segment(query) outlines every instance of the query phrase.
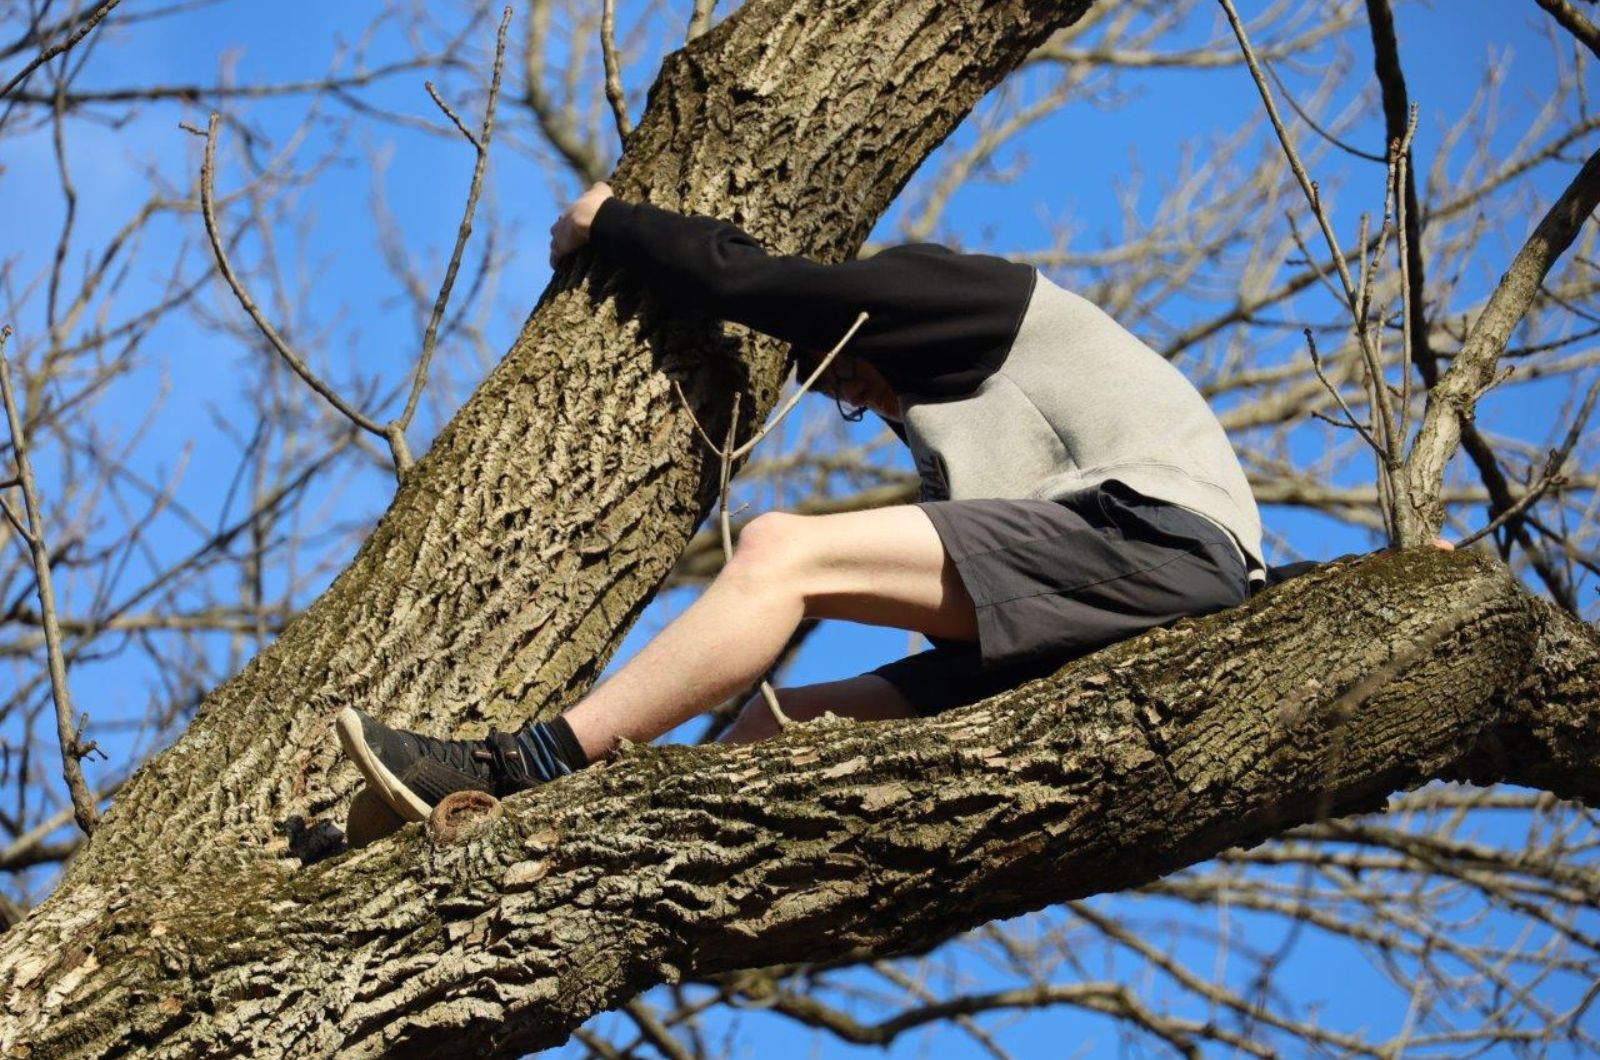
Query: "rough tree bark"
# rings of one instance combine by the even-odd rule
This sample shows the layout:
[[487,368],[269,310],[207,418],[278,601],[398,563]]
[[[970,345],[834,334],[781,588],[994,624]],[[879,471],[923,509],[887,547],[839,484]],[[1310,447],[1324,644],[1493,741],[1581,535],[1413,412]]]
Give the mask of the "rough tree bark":
[[[1390,791],[1440,776],[1519,780],[1593,803],[1600,647],[1592,631],[1541,605],[1490,562],[1468,555],[1397,554],[1311,576],[1228,613],[1125,644],[985,705],[928,723],[811,725],[758,748],[633,750],[612,764],[505,803],[498,817],[401,835],[344,857],[332,821],[357,781],[329,735],[333,712],[355,702],[413,728],[473,731],[563,709],[588,688],[706,513],[716,478],[670,385],[677,378],[714,434],[739,388],[765,413],[784,370],[780,349],[665,315],[640,292],[586,258],[563,267],[511,351],[404,481],[392,507],[347,571],[274,645],[207,700],[186,735],[132,778],[55,893],[0,945],[1,1048],[24,1055],[518,1052],[559,1041],[584,1018],[657,982],[774,961],[915,950],[974,924],[1078,895],[1125,887],[1321,814],[1372,808]],[[731,216],[779,248],[835,259],[850,252],[917,165],[992,85],[1085,3],[757,0],[667,61],[614,182],[623,195]]]

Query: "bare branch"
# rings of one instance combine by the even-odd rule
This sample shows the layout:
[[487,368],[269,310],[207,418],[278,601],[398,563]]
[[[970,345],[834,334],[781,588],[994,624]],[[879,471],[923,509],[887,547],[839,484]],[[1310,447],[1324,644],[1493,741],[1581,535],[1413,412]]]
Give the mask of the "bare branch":
[[810,391],[816,382],[827,370],[831,364],[869,318],[869,314],[863,310],[857,316],[849,328],[813,371],[800,385],[796,391],[756,434],[732,453],[735,458],[746,456],[764,438],[779,425],[795,407],[803,396]]
[[72,799],[75,820],[85,835],[92,835],[98,822],[96,806],[82,772],[81,760],[86,754],[73,723],[74,711],[56,615],[55,597],[47,544],[44,539],[43,516],[28,450],[28,444],[13,389],[5,346],[11,335],[10,325],[0,328],[0,397],[3,401],[26,512],[27,526],[19,529],[32,557],[36,591],[46,639],[49,672],[56,713],[57,731],[64,776]]
[[1600,58],[1600,30],[1567,0],[1535,0],[1539,5],[1550,14],[1566,29],[1595,55]]
[[1551,488],[1566,484],[1567,480],[1560,472],[1579,439],[1600,393],[1600,380],[1597,380],[1588,391],[1563,442],[1550,452],[1538,479],[1515,503],[1499,512],[1487,525],[1457,542],[1456,547],[1464,547],[1475,542],[1521,514]]
[[1462,424],[1470,421],[1477,399],[1494,380],[1497,362],[1514,327],[1523,319],[1549,269],[1568,247],[1600,199],[1600,151],[1588,159],[1521,248],[1468,335],[1450,370],[1432,390],[1418,439],[1406,459],[1405,471],[1410,494],[1406,501],[1419,517],[1412,533],[1424,535],[1402,543],[1422,544],[1436,536],[1443,519],[1443,505],[1438,498],[1446,465],[1460,441]]
[[1315,373],[1318,379],[1337,403],[1345,416],[1344,421],[1337,421],[1327,417],[1326,422],[1356,430],[1364,441],[1381,456],[1385,454],[1382,444],[1373,436],[1368,427],[1358,421],[1338,388],[1327,377],[1324,372],[1313,334],[1309,328],[1304,330],[1304,335]]
[[558,107],[545,84],[546,41],[551,15],[551,0],[531,0],[525,59],[525,102],[533,114],[543,135],[585,185],[603,180],[609,168],[597,144],[581,135],[568,110]]
[[1263,58],[1264,67],[1295,114],[1311,129],[1329,143],[1354,157],[1383,164],[1386,160],[1385,156],[1362,150],[1347,143],[1325,128],[1303,109],[1278,74],[1274,66]]
[[613,113],[620,141],[625,144],[632,127],[628,112],[625,94],[621,83],[620,66],[617,58],[614,35],[614,12],[615,0],[602,0],[602,12],[600,24],[600,36],[605,76],[605,91],[607,99]]
[[488,160],[496,106],[500,91],[507,35],[512,16],[512,7],[506,6],[497,33],[491,81],[480,132],[475,136],[440,97],[431,82],[427,87],[430,95],[474,147],[476,158],[466,203],[450,259],[429,319],[411,389],[402,413],[383,428],[394,455],[397,474],[402,475],[413,464],[405,435],[427,381],[429,366],[437,343],[439,327],[449,302],[466,245],[471,235],[474,217]]
[[202,212],[206,230],[219,270],[241,306],[262,334],[296,374],[327,402],[363,430],[387,438],[385,427],[349,404],[315,374],[300,355],[289,345],[262,313],[232,268],[216,218],[214,201],[215,151],[220,114],[212,113],[205,134],[205,145],[200,184]]
[[[1362,256],[1364,279],[1359,286],[1352,278],[1316,186],[1309,175],[1277,111],[1270,88],[1253,51],[1245,29],[1231,0],[1219,0],[1235,35],[1283,150],[1321,229],[1354,321],[1356,335],[1366,366],[1378,441],[1378,474],[1382,487],[1391,499],[1400,494],[1398,479],[1405,440],[1397,434],[1395,416],[1386,391],[1384,366],[1366,317],[1366,279],[1372,271]],[[1410,540],[1412,535],[1404,505],[1398,505],[1392,510],[1391,541]],[[1387,219],[1378,237],[1380,252],[1388,230]],[[1395,166],[1391,156],[1388,185],[1393,187]],[[1358,244],[1364,248],[1368,241],[1364,230]],[[1398,148],[1402,153],[1409,148],[1409,139]]]
[[103,0],[72,33],[61,41],[45,49],[0,89],[0,100],[5,98],[43,64],[73,47],[95,28],[113,10],[120,4],[121,0]]

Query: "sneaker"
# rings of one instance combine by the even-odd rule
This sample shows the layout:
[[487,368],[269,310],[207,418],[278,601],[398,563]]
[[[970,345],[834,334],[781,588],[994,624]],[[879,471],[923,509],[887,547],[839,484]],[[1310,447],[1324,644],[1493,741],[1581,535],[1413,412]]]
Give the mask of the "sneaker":
[[370,788],[407,821],[423,821],[444,797],[458,791],[480,791],[499,798],[536,786],[541,780],[528,771],[514,735],[492,730],[485,740],[443,740],[385,726],[360,710],[346,707],[337,718],[336,729],[341,745],[368,781]]

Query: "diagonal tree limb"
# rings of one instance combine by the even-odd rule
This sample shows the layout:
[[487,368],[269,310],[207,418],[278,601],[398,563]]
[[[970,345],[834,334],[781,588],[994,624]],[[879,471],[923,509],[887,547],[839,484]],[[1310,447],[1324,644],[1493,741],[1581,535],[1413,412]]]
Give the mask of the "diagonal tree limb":
[[122,0],[102,0],[99,5],[61,41],[46,48],[0,88],[0,100],[9,95],[43,64],[70,49],[91,32],[120,4]]
[[[150,884],[167,874],[192,874],[201,860],[279,872],[341,848],[334,823],[357,785],[330,736],[330,718],[342,704],[365,704],[402,727],[467,732],[556,714],[585,694],[715,500],[712,470],[671,390],[678,380],[698,416],[719,434],[734,392],[743,388],[762,417],[778,397],[788,358],[777,342],[749,341],[739,350],[711,323],[668,314],[585,252],[565,262],[511,350],[434,442],[346,572],[243,671],[209,695],[185,734],[131,777],[95,838],[78,856],[50,901],[66,909],[136,858]],[[731,216],[778,249],[835,261],[849,256],[920,161],[1033,46],[1088,6],[1014,0],[950,11],[933,0],[909,23],[904,0],[845,10],[823,0],[756,0],[667,60],[613,183],[623,196]],[[892,67],[862,60],[880,53],[879,26],[915,25]],[[794,149],[795,120],[820,121],[847,134]],[[850,90],[816,100],[804,86],[835,74]],[[751,174],[736,194],[729,193],[729,174]]]
[[[504,816],[449,845],[418,829],[344,857],[325,827],[355,784],[329,748],[328,717],[340,704],[368,703],[399,725],[454,731],[557,712],[585,691],[713,501],[714,476],[670,390],[678,381],[701,418],[717,420],[741,390],[761,412],[774,403],[785,359],[773,343],[734,344],[716,327],[674,315],[584,253],[565,265],[513,350],[444,431],[347,571],[275,644],[206,700],[188,733],[134,776],[53,897],[0,942],[1,1038],[93,1054],[150,1047],[175,1052],[510,1053],[561,1039],[575,1021],[663,979],[828,953],[917,949],[984,918],[1130,883],[1304,819],[1334,783],[1333,810],[1350,813],[1481,752],[1523,736],[1508,764],[1582,798],[1583,725],[1553,727],[1562,755],[1536,736],[1545,719],[1507,716],[1507,688],[1570,690],[1574,722],[1595,699],[1592,633],[1549,636],[1506,571],[1477,557],[1404,554],[1310,576],[1224,616],[1148,635],[989,704],[933,722],[809,726],[758,748],[645,750],[504,805]],[[836,6],[755,0],[667,61],[616,181],[622,195],[730,215],[782,249],[837,260],[850,254],[895,192],[986,89],[1078,9],[1026,0],[957,6],[914,0]],[[893,64],[874,63],[888,21],[914,28]],[[1575,678],[1530,685],[1540,644]],[[1362,675],[1402,658],[1387,684],[1339,699]],[[842,90],[797,100],[803,71]],[[1430,651],[1406,653],[1426,633]]]
[[1405,462],[1409,497],[1426,541],[1436,536],[1443,522],[1444,505],[1440,497],[1445,467],[1457,448],[1463,425],[1471,422],[1477,400],[1494,382],[1497,363],[1514,328],[1520,323],[1538,293],[1545,275],[1570,245],[1600,199],[1600,151],[1587,160],[1526,241],[1479,315],[1449,370],[1430,391],[1427,407],[1417,439]]
[[58,741],[64,778],[70,794],[76,823],[85,835],[92,835],[100,821],[95,800],[83,775],[81,761],[94,745],[85,746],[80,738],[84,722],[74,726],[74,711],[57,615],[48,548],[43,531],[43,513],[33,473],[28,441],[13,389],[5,347],[11,333],[10,326],[0,327],[0,399],[3,403],[17,469],[17,483],[24,497],[26,526],[1,499],[6,514],[25,543],[31,557],[36,590],[46,644],[49,675],[56,716]]
[[1600,58],[1600,30],[1567,0],[1536,0],[1536,2],[1593,54]]

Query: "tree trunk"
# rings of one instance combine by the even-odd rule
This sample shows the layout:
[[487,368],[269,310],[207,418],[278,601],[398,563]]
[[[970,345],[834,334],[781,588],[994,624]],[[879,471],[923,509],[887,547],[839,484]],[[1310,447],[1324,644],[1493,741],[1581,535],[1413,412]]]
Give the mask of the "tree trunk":
[[[277,642],[207,700],[185,736],[132,777],[56,892],[0,946],[1,1048],[40,1055],[517,1052],[558,1042],[583,1019],[657,982],[777,961],[922,949],[963,928],[1069,897],[1126,887],[1319,815],[1374,807],[1391,791],[1437,776],[1520,779],[1593,801],[1595,634],[1538,604],[1501,569],[1473,556],[1397,555],[1302,580],[1230,613],[1145,636],[981,707],[926,723],[813,725],[759,747],[645,750],[505,804],[499,816],[432,832],[419,827],[345,857],[332,821],[357,781],[330,736],[333,713],[355,703],[408,727],[471,732],[561,710],[586,690],[671,567],[710,503],[716,477],[672,391],[675,378],[715,435],[737,391],[764,416],[785,368],[776,343],[729,340],[715,325],[671,316],[585,254],[562,268],[512,349],[405,480],[391,508],[345,573]],[[666,63],[614,182],[623,196],[728,215],[780,249],[839,259],[852,251],[912,171],[988,89],[1085,3],[756,0]]]

